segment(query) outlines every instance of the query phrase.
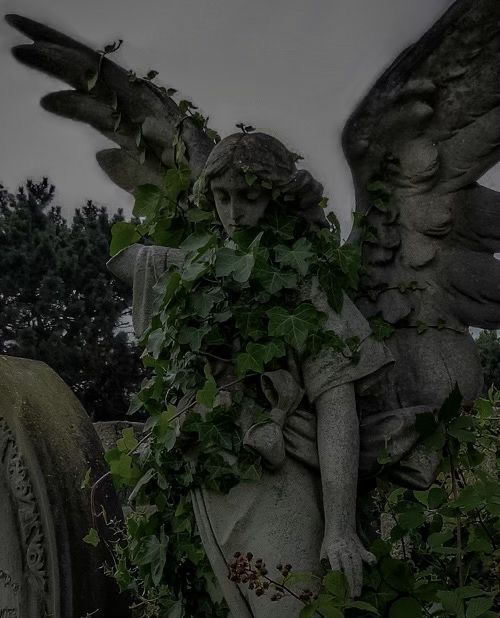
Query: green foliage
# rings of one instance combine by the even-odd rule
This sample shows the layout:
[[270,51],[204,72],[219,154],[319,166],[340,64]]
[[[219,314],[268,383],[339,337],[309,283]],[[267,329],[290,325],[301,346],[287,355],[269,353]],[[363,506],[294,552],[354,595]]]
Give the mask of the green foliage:
[[[120,225],[114,231],[114,250],[138,238],[169,246],[179,246],[186,254],[183,266],[166,272],[156,286],[156,313],[143,340],[143,362],[152,374],[134,399],[131,411],[143,410],[148,416],[145,433],[139,444],[125,441],[126,436],[106,455],[116,487],[131,487],[131,512],[117,548],[116,580],[154,613],[175,607],[181,616],[221,616],[226,614],[203,551],[193,515],[192,491],[202,486],[225,493],[242,480],[258,481],[261,471],[261,459],[243,446],[238,420],[243,407],[260,422],[267,422],[255,385],[259,373],[281,367],[285,356],[316,353],[325,345],[344,351],[354,342],[343,342],[335,333],[323,330],[326,316],[301,299],[300,290],[308,291],[319,276],[328,281],[328,291],[340,309],[345,291],[355,290],[358,281],[359,253],[353,246],[340,247],[338,235],[326,229],[319,232],[307,231],[297,217],[290,216],[278,193],[259,231],[243,231],[230,240],[209,211],[200,209],[193,201],[191,179],[182,163],[167,172],[162,188],[147,185],[137,190],[134,211],[139,223]],[[230,385],[220,381],[220,365],[236,369]],[[262,184],[259,179],[247,176],[248,184]]]
[[[394,618],[493,618],[500,613],[500,444],[498,422],[500,407],[500,393],[491,387],[487,398],[477,400],[472,409],[463,410],[461,393],[455,388],[440,409],[421,424],[424,438],[432,448],[442,451],[443,457],[440,472],[433,486],[424,491],[410,491],[380,480],[370,496],[372,517],[385,519],[384,541],[378,533],[370,548],[377,559],[376,565],[365,567],[363,592],[361,598],[352,600],[345,576],[341,573],[329,571],[320,579],[317,575],[302,571],[293,571],[291,565],[277,565],[278,576],[270,575],[261,561],[237,553],[229,565],[231,578],[243,585],[249,581],[258,594],[270,594],[277,602],[286,595],[292,595],[304,605],[299,617],[369,618],[375,616]],[[439,440],[428,440],[437,432]]]
[[[127,286],[116,280],[106,268],[112,223],[116,230],[135,230],[135,225],[123,222],[121,213],[110,218],[105,208],[98,208],[90,202],[75,212],[72,222],[68,224],[61,215],[61,208],[53,206],[54,189],[45,178],[40,182],[29,181],[14,195],[0,188],[0,353],[40,360],[51,366],[70,386],[94,420],[109,420],[124,417],[130,396],[139,386],[142,374],[137,347],[132,346],[120,325],[127,322],[126,313],[131,303],[131,293]],[[129,235],[126,242],[135,240]]]
[[91,528],[88,533],[83,539],[84,542],[94,547],[98,546],[100,542],[100,539],[97,530],[93,528]]
[[382,616],[409,618],[424,616],[482,618],[497,616],[500,609],[500,482],[500,445],[498,421],[500,406],[500,392],[490,388],[488,397],[477,401],[472,409],[464,410],[460,393],[456,387],[436,415],[430,415],[419,424],[424,444],[443,453],[441,468],[435,484],[426,491],[410,491],[379,481],[373,496],[377,509],[393,522],[386,541],[377,540],[370,549],[378,557],[378,564],[367,569],[362,599],[376,607]]

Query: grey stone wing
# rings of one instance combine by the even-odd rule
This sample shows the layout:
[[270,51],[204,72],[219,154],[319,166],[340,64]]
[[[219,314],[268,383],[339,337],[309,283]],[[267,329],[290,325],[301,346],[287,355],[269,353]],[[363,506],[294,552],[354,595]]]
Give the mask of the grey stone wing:
[[179,134],[186,147],[185,157],[195,178],[199,175],[214,143],[206,129],[177,105],[164,89],[143,78],[131,78],[131,73],[98,52],[47,26],[18,15],[6,15],[6,21],[34,42],[13,47],[13,54],[20,62],[60,79],[74,89],[51,93],[41,99],[43,108],[58,115],[87,123],[121,148],[102,150],[96,154],[100,166],[117,185],[130,192],[143,183],[160,184],[164,170],[174,164],[173,140]]
[[500,265],[492,255],[500,249],[500,195],[477,184],[477,180],[500,159],[500,2],[496,0],[458,0],[418,42],[407,49],[379,79],[348,121],[343,134],[343,147],[351,168],[356,189],[356,209],[360,216],[361,228],[353,230],[352,238],[358,237],[365,229],[363,254],[366,271],[363,284],[365,296],[359,303],[365,315],[380,314],[392,324],[404,321],[434,325],[444,323],[457,327],[473,325],[488,328],[500,327]]

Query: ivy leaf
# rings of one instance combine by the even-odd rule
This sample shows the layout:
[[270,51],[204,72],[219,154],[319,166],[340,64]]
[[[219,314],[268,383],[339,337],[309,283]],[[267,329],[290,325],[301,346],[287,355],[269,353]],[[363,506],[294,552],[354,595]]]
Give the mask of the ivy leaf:
[[307,274],[310,265],[310,261],[314,254],[312,250],[312,244],[306,239],[302,238],[295,242],[292,248],[290,248],[284,245],[278,245],[275,249],[276,261],[286,266],[289,266],[298,272],[303,276]]
[[215,408],[206,417],[206,421],[201,427],[199,432],[200,438],[204,444],[211,445],[216,445],[228,451],[234,451],[238,446],[240,442],[239,432],[234,422],[233,414],[229,411]]
[[180,344],[190,345],[191,350],[198,352],[200,349],[202,341],[205,336],[210,330],[210,326],[206,325],[199,327],[187,327],[181,330],[179,334],[178,340]]
[[174,417],[177,411],[175,407],[171,405],[169,405],[167,410],[163,411],[159,417],[158,417],[156,425],[154,429],[158,444],[167,452],[171,450],[175,445],[177,438],[177,427],[175,423]]
[[337,601],[327,594],[320,594],[315,604],[317,610],[323,618],[344,618],[344,613],[338,606]]
[[269,362],[274,358],[279,358],[284,356],[286,352],[283,342],[279,341],[273,341],[267,344],[255,343],[249,343],[246,347],[246,351],[238,355],[236,360],[237,374],[241,376],[245,375],[247,372],[252,371],[259,373],[263,372],[265,364]]
[[159,328],[154,330],[149,334],[146,345],[146,351],[156,360],[158,359],[162,351],[165,341],[165,335],[162,328]]
[[167,200],[172,204],[176,204],[181,193],[186,191],[189,189],[191,181],[190,170],[187,166],[181,166],[179,167],[168,169],[165,175],[164,186],[165,188],[164,193]]
[[240,464],[238,469],[241,480],[248,481],[257,481],[261,479],[262,475],[262,466],[255,460],[250,463],[246,462]]
[[461,421],[467,420],[463,417],[460,417],[451,423],[447,430],[448,435],[453,437],[460,442],[465,443],[471,443],[475,442],[475,434],[471,431],[463,427],[463,423]]
[[96,547],[100,544],[100,539],[97,530],[94,528],[90,528],[90,529],[86,536],[83,537],[83,541],[87,544],[92,545],[90,546]]
[[144,217],[147,219],[153,218],[158,212],[163,199],[163,194],[160,188],[151,184],[145,184],[137,187],[135,194],[135,201],[133,211],[134,216],[139,217]]
[[436,509],[448,500],[448,494],[440,487],[434,487],[429,490],[428,497],[428,505],[430,509]]
[[405,530],[413,530],[419,528],[425,521],[425,517],[423,513],[421,508],[415,508],[409,509],[399,515],[399,525]]
[[[179,272],[175,271],[167,271],[162,274],[160,278],[152,289],[159,294],[158,301],[162,308],[165,309],[169,304],[181,287],[181,276]],[[160,306],[157,307],[159,310]]]
[[208,377],[204,385],[196,394],[196,399],[198,403],[209,408],[213,406],[218,389],[215,381],[212,376],[208,376]]
[[430,534],[427,540],[427,543],[432,552],[444,555],[450,554],[452,555],[456,554],[456,547],[447,547],[446,543],[450,542],[453,538],[453,533],[449,531],[445,532],[438,532]]
[[110,247],[110,255],[112,256],[116,255],[119,251],[135,243],[140,239],[140,235],[137,231],[135,223],[121,221],[114,224],[111,231],[112,237]]
[[238,355],[236,359],[236,363],[237,375],[241,377],[248,372],[255,372],[260,373],[263,371],[264,363],[264,346],[260,344],[247,344],[247,351]]
[[342,309],[344,298],[344,293],[342,287],[339,283],[338,277],[335,272],[328,267],[322,267],[319,272],[319,276],[318,276],[321,287],[326,294],[329,305],[338,313],[340,313]]
[[468,602],[466,612],[466,618],[479,618],[493,606],[493,600],[489,597],[477,597]]
[[191,303],[193,308],[194,313],[199,317],[204,319],[209,315],[216,302],[216,297],[212,294],[205,292],[199,292],[191,299]]
[[193,282],[199,279],[209,271],[210,265],[207,263],[194,262],[190,262],[185,264],[182,272],[182,280],[188,282]]
[[337,256],[336,256],[340,269],[346,276],[348,285],[354,290],[356,290],[358,286],[359,280],[360,260],[361,260],[360,250],[358,246],[346,243],[337,249]]
[[156,472],[153,468],[149,468],[143,476],[138,481],[130,494],[128,498],[128,503],[132,503],[142,488],[145,487],[154,476]]
[[389,618],[420,618],[423,616],[421,604],[415,599],[411,597],[404,597],[397,600],[391,605],[389,612]]
[[441,421],[446,423],[449,422],[460,415],[463,397],[461,393],[457,383],[456,382],[453,390],[442,405],[438,413],[438,416]]
[[186,217],[188,221],[193,223],[197,223],[205,221],[214,221],[214,216],[213,212],[204,210],[197,208],[189,208],[186,213]]
[[457,592],[453,591],[439,591],[437,595],[445,611],[450,612],[454,616],[458,618],[466,618],[464,606],[464,601]]
[[389,338],[394,334],[395,330],[393,326],[380,317],[377,317],[370,320],[370,324],[372,331],[372,337],[377,341],[383,341]]
[[339,600],[341,604],[344,604],[350,596],[349,588],[346,577],[342,572],[336,571],[331,571],[323,577],[322,584],[326,591]]
[[275,294],[283,289],[294,289],[297,285],[297,277],[295,273],[289,272],[285,272],[276,268],[270,264],[259,260],[255,268],[254,274],[255,278],[259,281],[263,288],[270,294]]
[[138,441],[134,430],[132,427],[128,427],[122,430],[122,437],[117,440],[117,447],[120,451],[124,453],[128,453],[134,450],[138,446]]
[[180,247],[187,252],[195,252],[206,247],[214,242],[215,238],[214,238],[213,234],[207,233],[193,233],[186,239],[181,243]]
[[284,215],[274,210],[270,214],[266,219],[265,226],[272,231],[272,232],[285,240],[292,240],[294,237],[294,233],[298,218]]
[[269,318],[268,332],[270,336],[283,337],[285,341],[291,345],[300,352],[304,350],[307,339],[310,333],[316,331],[322,324],[326,318],[325,314],[316,310],[311,304],[303,303],[291,312],[282,307],[274,307],[266,312]]
[[223,247],[217,251],[216,256],[215,268],[217,277],[222,277],[232,275],[233,279],[240,283],[247,282],[255,264],[255,259],[252,253],[242,253],[233,249]]
[[247,309],[239,309],[235,314],[236,325],[242,336],[248,338],[254,339],[256,340],[262,338],[265,334],[262,314],[254,309]]
[[149,565],[151,570],[151,575],[154,585],[158,586],[161,580],[164,568],[166,562],[167,550],[169,540],[162,528],[159,539],[156,535],[149,535],[142,539],[134,561],[140,566],[144,566]]
[[120,487],[133,486],[141,476],[140,470],[135,463],[130,455],[121,451],[117,448],[109,450],[105,455],[105,458],[108,464],[116,487]]

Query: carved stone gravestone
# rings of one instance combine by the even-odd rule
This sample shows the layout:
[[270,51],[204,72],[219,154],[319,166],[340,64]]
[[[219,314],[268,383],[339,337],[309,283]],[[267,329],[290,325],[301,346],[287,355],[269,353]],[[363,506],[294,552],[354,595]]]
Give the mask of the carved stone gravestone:
[[[0,618],[83,618],[89,615],[104,618],[123,618],[128,616],[127,601],[118,594],[111,579],[102,574],[102,565],[108,557],[105,547],[106,529],[100,530],[99,519],[92,518],[90,490],[80,488],[88,470],[92,481],[101,477],[106,471],[100,442],[89,419],[71,391],[49,367],[41,363],[18,358],[0,357]],[[120,506],[112,488],[108,483],[101,483],[96,492],[95,504],[104,506],[109,519],[120,515]],[[82,540],[91,527],[98,527],[101,541],[95,549]]]

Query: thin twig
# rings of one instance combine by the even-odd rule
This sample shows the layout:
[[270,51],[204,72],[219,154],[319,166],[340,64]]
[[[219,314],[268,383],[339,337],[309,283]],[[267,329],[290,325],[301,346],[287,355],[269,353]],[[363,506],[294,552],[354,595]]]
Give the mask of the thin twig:
[[[459,512],[457,511],[456,521],[457,523],[457,554],[456,561],[459,579],[459,586],[464,587],[463,557],[462,534],[462,521]],[[456,471],[452,453],[449,453],[450,468],[452,484],[452,490],[455,501],[459,496],[459,492],[456,477]]]

